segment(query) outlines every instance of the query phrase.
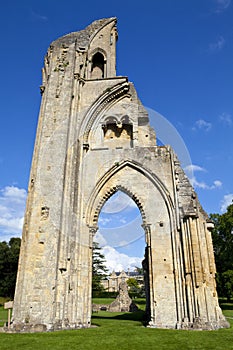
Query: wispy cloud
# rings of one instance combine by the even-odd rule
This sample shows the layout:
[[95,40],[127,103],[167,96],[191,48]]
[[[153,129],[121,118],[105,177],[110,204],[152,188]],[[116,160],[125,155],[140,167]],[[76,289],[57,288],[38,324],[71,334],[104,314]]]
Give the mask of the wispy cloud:
[[24,213],[27,193],[25,189],[20,188],[13,186],[6,186],[0,190],[0,240],[8,240],[14,235],[19,236],[22,230]]
[[219,117],[219,121],[223,124],[227,125],[228,126],[232,126],[233,124],[232,118],[230,114],[226,113],[222,113]]
[[225,195],[224,196],[220,204],[220,211],[223,212],[221,213],[226,212],[228,206],[233,203],[233,193]]
[[205,170],[204,168],[197,165],[191,164],[185,167],[185,171],[189,173],[193,173],[195,171],[202,171],[206,172],[206,168]]
[[222,182],[219,180],[215,180],[212,185],[208,185],[206,182],[202,181],[198,181],[195,175],[194,176],[194,172],[208,172],[204,168],[197,165],[195,165],[191,164],[191,165],[185,167],[185,169],[184,169],[191,183],[194,188],[198,188],[206,190],[212,190],[223,187],[222,186]]
[[100,216],[98,220],[98,221],[101,226],[105,226],[111,222],[113,220],[110,218],[105,218],[107,217],[104,218]]
[[125,217],[121,217],[123,218],[119,218],[121,219],[119,220],[121,224],[127,224],[128,221],[127,220]]
[[215,180],[212,185],[209,185],[203,181],[198,181],[194,175],[190,180],[191,183],[194,188],[199,188],[205,190],[212,190],[217,189],[222,187],[222,182],[219,180]]
[[200,119],[196,121],[194,126],[193,126],[192,130],[195,130],[193,131],[200,129],[198,130],[203,130],[207,132],[210,131],[211,127],[212,129],[212,125],[211,123],[204,120],[204,119]]
[[210,43],[208,48],[210,53],[213,53],[221,51],[225,45],[226,42],[223,36],[219,35],[216,39],[215,41]]
[[101,231],[97,231],[94,237],[94,241],[98,243],[100,247],[106,246],[107,244],[107,242],[103,235],[99,232]]
[[215,184],[211,187],[215,188],[219,188],[222,187],[222,182],[220,180],[216,180],[212,183]]
[[231,4],[231,0],[214,0],[215,4],[214,13],[221,13],[226,10],[228,9]]
[[38,13],[32,10],[31,11],[31,19],[34,21],[44,21],[42,22],[48,21],[48,17],[44,15]]

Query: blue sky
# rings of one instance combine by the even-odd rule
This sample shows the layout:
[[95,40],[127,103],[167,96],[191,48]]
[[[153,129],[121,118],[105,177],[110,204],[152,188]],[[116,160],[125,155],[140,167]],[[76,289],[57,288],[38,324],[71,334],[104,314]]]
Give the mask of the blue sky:
[[[127,76],[134,84],[143,104],[150,109],[151,122],[164,143],[175,143],[174,147],[178,146],[178,153],[185,149],[191,160],[187,170],[201,202],[207,213],[223,212],[233,197],[232,167],[233,155],[233,0],[147,0],[143,2],[120,0],[113,2],[106,0],[99,2],[92,0],[84,2],[72,0],[63,1],[47,0],[34,1],[24,0],[9,0],[1,5],[0,19],[1,35],[1,49],[0,53],[1,73],[0,95],[1,99],[0,158],[0,240],[21,234],[25,199],[40,102],[41,71],[44,56],[51,42],[64,34],[82,29],[96,19],[114,16],[118,17],[117,74]],[[113,257],[116,252],[130,256],[139,256],[139,239],[135,239],[134,245],[115,248],[109,244],[109,256]],[[118,221],[126,216],[123,210],[120,216],[111,218],[111,225],[123,227]],[[162,129],[164,125],[170,125],[169,133],[165,137]],[[134,215],[128,213],[127,218],[136,227]],[[159,123],[162,117],[162,128]],[[128,259],[122,256],[121,261]]]

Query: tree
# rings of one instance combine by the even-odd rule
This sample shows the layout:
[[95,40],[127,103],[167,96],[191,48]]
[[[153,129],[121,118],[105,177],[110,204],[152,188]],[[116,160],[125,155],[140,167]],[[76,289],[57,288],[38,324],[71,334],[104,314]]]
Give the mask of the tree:
[[145,297],[145,289],[144,284],[142,284],[140,285],[138,280],[136,278],[130,277],[127,281],[127,282],[129,289],[129,293],[131,297]]
[[222,288],[223,294],[227,299],[229,302],[232,297],[233,299],[233,270],[228,270],[222,273]]
[[136,271],[138,275],[143,275],[144,272],[142,267],[139,267],[135,266],[135,273]]
[[233,247],[233,204],[227,207],[227,212],[221,215],[219,214],[211,214],[210,217],[213,222],[215,226],[212,232],[212,236],[214,249],[216,266],[219,273],[229,270],[233,270],[233,253],[232,255]]
[[129,285],[129,291],[132,293],[130,294],[135,294],[135,295],[139,293],[140,291],[140,287],[137,280],[134,278],[132,277],[127,280],[128,287]]
[[218,294],[228,298],[228,300],[233,297],[233,253],[232,255],[233,247],[233,203],[227,207],[227,212],[221,215],[219,214],[211,214],[210,217],[213,222],[215,226],[212,232],[212,236],[214,249],[217,274],[216,278],[217,282],[217,286]]
[[13,298],[14,296],[15,287],[17,272],[21,240],[20,238],[11,238],[9,243],[4,242],[0,242],[0,296]]
[[93,246],[92,265],[92,291],[103,291],[103,286],[101,282],[107,275],[108,270],[107,269],[105,265],[106,262],[105,257],[101,252],[101,248],[100,248],[98,243],[97,242],[93,242]]

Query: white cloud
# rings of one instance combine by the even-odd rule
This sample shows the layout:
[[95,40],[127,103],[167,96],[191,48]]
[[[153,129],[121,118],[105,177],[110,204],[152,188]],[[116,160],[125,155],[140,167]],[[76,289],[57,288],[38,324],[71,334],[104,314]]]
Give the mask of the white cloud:
[[194,188],[209,189],[209,187],[206,183],[202,181],[198,181],[194,175],[191,179],[190,177],[190,181],[192,185]]
[[216,13],[220,13],[226,10],[230,5],[231,4],[231,0],[215,0],[216,7],[214,11]]
[[101,226],[105,226],[112,221],[110,218],[104,218],[100,216],[98,220],[99,224],[101,224]]
[[214,188],[218,188],[222,187],[222,182],[219,180],[215,180],[214,182],[214,186],[213,184]]
[[8,198],[8,199],[12,199],[15,202],[21,203],[22,200],[25,200],[27,194],[25,189],[21,189],[17,187],[13,186],[7,186],[0,190],[0,191],[2,199],[4,200]]
[[215,190],[213,189],[221,188],[222,184],[223,183],[219,180],[215,180],[213,183],[213,185],[209,185],[207,184],[203,181],[198,181],[195,176],[194,176],[190,178],[190,181],[192,185],[194,188],[198,188],[206,190]]
[[119,220],[120,222],[120,223],[124,224],[128,224],[126,223],[128,222],[124,217]]
[[127,271],[128,269],[133,270],[135,269],[135,266],[141,266],[142,260],[142,258],[138,257],[131,257],[125,254],[121,253],[120,253],[115,249],[109,246],[106,246],[102,248],[102,250],[104,255],[107,263],[106,264],[107,267],[110,272],[114,270],[115,271],[120,271],[124,270]]
[[232,205],[233,197],[233,193],[225,195],[224,195],[223,199],[220,204],[220,211],[223,212],[221,213],[226,212],[227,208],[231,203]]
[[119,242],[119,247],[125,247],[123,248],[128,247],[129,247],[128,242],[127,240],[123,240]]
[[27,194],[26,190],[15,186],[6,186],[0,190],[0,239],[8,241],[12,236],[12,235],[16,236],[20,236],[22,230],[24,213]]
[[198,188],[207,190],[211,190],[219,188],[222,186],[222,182],[219,180],[215,180],[213,181],[213,185],[209,185],[207,184],[203,181],[198,181],[193,173],[198,171],[201,172],[206,172],[206,169],[197,165],[192,164],[185,167],[185,169],[186,173],[191,183],[194,188]]
[[100,232],[101,231],[97,231],[94,237],[94,241],[98,243],[100,247],[102,247],[106,245],[107,243],[106,239],[104,237]]
[[[133,270],[134,270],[135,266],[141,266],[142,260],[142,258],[137,256],[129,256],[126,254],[118,252],[117,249],[109,245],[102,233],[98,231],[97,232],[94,238],[94,241],[99,243],[99,245],[102,249],[102,252],[105,257],[106,261],[106,266],[111,273],[114,269],[116,271],[120,271],[124,270],[127,271],[128,269]],[[124,240],[124,239],[118,242],[118,247],[125,247],[129,245],[129,243],[128,239]],[[129,250],[130,252],[130,248],[129,246]]]
[[186,166],[184,170],[188,173],[191,173],[197,171],[201,171],[206,172],[206,168],[205,170],[204,168],[197,165],[191,164],[187,166]]
[[0,219],[0,228],[1,226],[3,227],[3,231],[11,233],[17,233],[21,232],[23,224],[23,217],[18,217],[14,218],[10,217],[9,216],[8,214],[6,218],[2,217]]
[[194,177],[194,172],[206,172],[206,170],[202,167],[201,167],[197,165],[191,164],[189,165],[184,168],[185,172],[189,179],[193,187],[195,186],[196,188],[196,185],[197,181],[195,175]]
[[227,113],[222,113],[219,117],[220,122],[228,126],[232,126],[233,123],[231,115]]
[[214,52],[221,51],[225,45],[226,42],[223,36],[219,35],[214,42],[210,43],[209,46],[209,52]]
[[204,120],[204,119],[200,119],[196,121],[194,127],[191,129],[195,130],[200,129],[198,130],[203,130],[207,132],[212,128],[212,124],[211,123]]

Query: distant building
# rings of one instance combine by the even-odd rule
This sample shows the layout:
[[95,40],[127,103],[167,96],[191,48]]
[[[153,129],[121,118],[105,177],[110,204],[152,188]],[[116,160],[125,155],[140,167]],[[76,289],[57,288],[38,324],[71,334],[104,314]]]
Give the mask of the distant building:
[[126,273],[123,269],[121,272],[117,272],[113,271],[112,272],[106,279],[102,281],[102,285],[103,285],[105,290],[111,292],[113,292],[118,291],[119,287],[119,284],[124,281],[127,282],[128,279],[131,278],[135,278],[140,286],[141,285],[144,283],[144,276],[135,271],[134,272],[130,271],[129,271]]

